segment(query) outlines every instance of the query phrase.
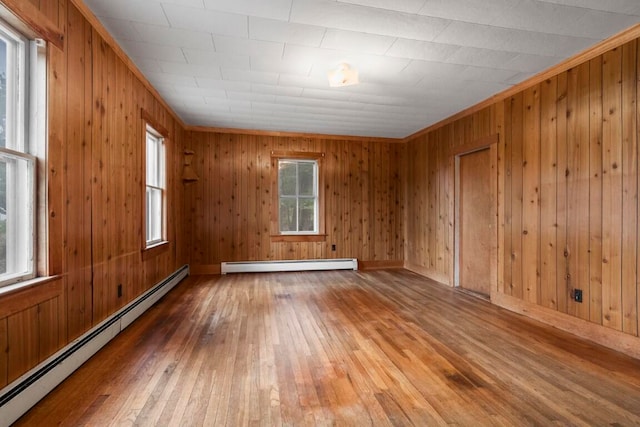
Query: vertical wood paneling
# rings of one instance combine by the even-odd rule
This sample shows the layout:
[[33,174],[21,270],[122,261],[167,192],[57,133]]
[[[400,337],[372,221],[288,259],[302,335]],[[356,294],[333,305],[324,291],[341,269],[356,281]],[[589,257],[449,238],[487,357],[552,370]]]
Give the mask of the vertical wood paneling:
[[590,279],[590,300],[589,304],[590,310],[589,321],[602,325],[602,128],[603,124],[602,119],[603,115],[602,102],[602,58],[599,57],[590,61],[590,130],[589,193],[589,231],[590,253],[589,263]]
[[523,102],[523,134],[522,175],[523,199],[522,222],[522,285],[523,299],[530,302],[539,303],[540,295],[539,259],[540,255],[540,113],[540,89],[539,85],[525,91]]
[[567,142],[567,97],[568,73],[564,72],[558,76],[557,121],[556,137],[557,145],[556,149],[557,161],[556,179],[557,183],[556,206],[557,211],[556,215],[557,227],[556,237],[557,241],[556,264],[556,283],[557,305],[558,311],[566,313],[568,300],[567,296],[568,292],[567,282],[568,278],[568,263],[567,258],[569,254],[567,246],[567,179],[568,175]]
[[66,97],[66,124],[68,131],[68,137],[66,143],[66,187],[77,190],[67,192],[67,207],[66,226],[68,231],[67,238],[67,261],[69,274],[67,280],[67,295],[69,308],[67,325],[69,339],[73,339],[91,327],[91,166],[91,115],[92,111],[91,86],[92,82],[91,73],[91,29],[85,19],[74,7],[69,8],[66,41],[68,77],[75,84],[69,85]]
[[523,298],[523,261],[522,257],[523,233],[522,215],[524,207],[523,198],[523,98],[523,93],[512,97],[512,172],[511,176],[512,184],[511,194],[512,202],[512,280],[513,286],[511,295],[519,298]]
[[8,337],[8,381],[11,382],[23,374],[40,361],[39,354],[39,337],[38,306],[34,306],[7,317]]
[[[403,234],[402,212],[396,211],[400,205],[402,186],[399,169],[404,150],[400,144],[365,141],[332,140],[319,137],[284,137],[190,132],[186,138],[189,149],[195,152],[196,163],[202,168],[201,180],[190,185],[189,192],[195,196],[186,200],[186,209],[192,217],[190,235],[195,236],[188,249],[192,265],[210,268],[224,261],[279,259],[305,259],[335,257],[353,257],[367,261],[397,261],[403,258],[402,238]],[[272,206],[271,187],[275,170],[271,169],[271,151],[298,151],[323,152],[322,167],[324,178],[325,231],[327,235],[325,242],[273,242],[270,237],[271,217],[275,211]],[[336,252],[331,251],[331,244],[336,244]]]
[[576,303],[573,299],[569,298],[568,311],[571,315],[589,320],[589,310],[589,210],[589,63],[576,67],[568,71],[567,150],[567,248],[568,278],[569,296],[573,289],[581,289],[583,293],[583,303]]
[[556,213],[557,177],[557,154],[556,150],[557,124],[557,112],[556,108],[557,90],[557,78],[555,77],[541,83],[540,102],[541,121],[540,154],[541,158],[540,171],[540,240],[540,299],[539,304],[554,310],[557,306],[557,289],[556,285],[557,265],[557,240],[556,236],[557,226]]
[[[441,219],[444,215],[450,225],[454,220],[454,207],[443,208],[443,193],[452,186],[439,171],[450,169],[450,159],[441,155],[441,147],[455,147],[492,132],[499,133],[497,178],[499,226],[498,233],[498,292],[637,336],[640,323],[639,254],[638,247],[640,213],[638,195],[640,185],[638,137],[639,110],[637,103],[640,61],[638,40],[634,40],[511,96],[491,106],[455,120],[409,141],[406,148],[407,165],[406,264],[437,280],[450,283],[446,269],[453,264],[453,256],[442,250],[442,235],[447,230]],[[582,303],[573,300],[575,289],[582,289]],[[431,254],[444,254],[444,263],[434,262]],[[503,113],[502,123],[495,119],[498,109]]]
[[505,146],[504,151],[504,188],[504,274],[504,287],[500,291],[508,295],[512,295],[513,291],[513,273],[512,269],[513,255],[512,235],[513,231],[512,175],[513,167],[512,150],[513,146],[512,127],[512,103],[510,98],[503,102],[505,110],[505,119],[504,138],[503,138]]
[[[186,262],[186,251],[177,248],[177,235],[181,234],[184,222],[182,182],[174,176],[182,171],[183,132],[174,132],[179,126],[136,76],[103,40],[69,0],[35,2],[43,15],[55,22],[65,33],[63,51],[50,44],[47,50],[48,128],[46,168],[48,204],[46,215],[48,239],[47,261],[39,260],[39,269],[45,274],[62,276],[59,280],[34,286],[18,293],[10,292],[0,297],[0,307],[7,308],[10,301],[10,313],[0,320],[0,384],[5,385],[41,361]],[[168,179],[168,232],[171,249],[146,261],[142,261],[142,158],[138,150],[142,145],[140,106],[144,104],[156,119],[173,134],[167,151]],[[118,282],[123,284],[124,295],[118,299],[116,292]]]
[[618,48],[604,54],[603,59],[603,209],[603,243],[602,247],[603,257],[603,293],[602,297],[603,311],[603,325],[622,330],[621,302],[621,281],[622,261],[621,257],[622,227],[622,117],[622,95],[621,90],[622,72],[621,49]]
[[41,303],[37,306],[38,322],[38,362],[42,361],[59,349],[61,341],[60,336],[63,332],[59,327],[61,323],[59,319],[60,312],[59,307],[59,298],[54,298]]
[[633,41],[622,47],[622,174],[622,270],[621,276],[622,284],[621,296],[622,300],[622,331],[634,335],[638,335],[637,280],[638,186],[637,178],[638,172],[638,166],[637,125],[636,121],[637,113],[636,107],[637,103],[636,85],[637,79],[637,42]]

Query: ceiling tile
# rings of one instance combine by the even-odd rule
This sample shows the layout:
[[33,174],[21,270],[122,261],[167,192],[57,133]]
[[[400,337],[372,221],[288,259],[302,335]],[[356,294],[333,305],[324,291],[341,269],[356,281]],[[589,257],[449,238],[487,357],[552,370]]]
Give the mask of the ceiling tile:
[[496,50],[502,50],[517,53],[525,53],[552,56],[568,56],[576,53],[588,46],[594,44],[597,40],[571,36],[550,34],[469,23],[458,21],[454,21],[437,37],[436,42]]
[[215,66],[207,65],[183,63],[161,61],[157,61],[162,72],[171,74],[184,75],[189,75],[195,78],[200,77],[210,77],[221,78],[220,68]]
[[503,68],[524,72],[540,72],[562,61],[562,58],[558,57],[547,56],[526,54],[518,54],[511,60],[504,64]]
[[583,37],[587,37],[593,39],[605,39],[619,32],[618,28],[627,28],[640,22],[640,16],[628,16],[597,11],[588,11],[578,20],[573,24],[573,33]]
[[284,43],[245,39],[243,38],[220,36],[214,36],[215,50],[222,54],[256,56],[261,55],[267,57],[272,57],[281,58],[284,50]]
[[607,1],[599,0],[538,0],[544,2],[580,7],[597,10],[626,14],[632,14],[640,16],[640,2],[637,0],[605,0]]
[[274,85],[278,84],[279,77],[279,73],[274,73],[240,69],[226,68],[222,68],[221,72],[224,79],[235,81],[245,81],[251,83],[269,84]]
[[210,78],[200,77],[196,79],[198,87],[210,89],[219,89],[227,91],[231,90],[235,92],[240,91],[249,91],[251,87],[251,83],[244,81],[239,81],[227,80],[215,78]]
[[133,26],[139,36],[139,40],[144,42],[151,43],[162,44],[168,46],[197,48],[201,49],[214,48],[212,36],[209,32],[193,31],[162,26],[151,25],[138,23],[134,23]]
[[388,56],[423,60],[434,61],[443,61],[450,57],[462,47],[459,46],[414,40],[403,39],[399,38],[395,42],[387,52]]
[[318,47],[323,39],[326,29],[322,27],[307,25],[253,17],[249,17],[249,38],[259,40],[289,43],[306,46]]
[[470,65],[484,67],[508,68],[504,66],[518,56],[517,53],[495,50],[470,47],[462,47],[446,59],[446,62],[455,64]]
[[[342,134],[402,137],[412,133],[502,91],[616,33],[640,20],[640,0],[187,0],[86,0],[133,61],[187,124]],[[343,61],[359,70],[360,84],[341,88],[328,88],[327,71]]]
[[205,6],[207,8],[240,14],[252,16],[268,18],[286,21],[288,20],[291,7],[292,0],[271,0],[267,1],[263,0],[204,0]]
[[375,54],[382,55],[389,49],[396,39],[395,37],[391,37],[365,33],[332,29],[328,29],[321,44],[321,48],[368,54]]
[[287,96],[299,96],[302,94],[303,88],[290,86],[269,85],[253,83],[251,85],[251,91],[257,93],[269,94]]
[[171,4],[163,6],[166,15],[171,27],[206,32],[218,35],[224,35],[240,37],[248,37],[248,18],[242,15],[203,9],[185,7]]
[[190,64],[210,65],[231,68],[248,68],[250,63],[249,56],[247,55],[241,55],[221,54],[213,50],[183,48],[182,51]]
[[464,71],[457,76],[459,78],[466,81],[495,82],[500,83],[508,80],[518,74],[518,72],[511,70],[504,70],[495,68],[491,68],[468,66]]
[[121,45],[128,55],[146,59],[154,59],[162,61],[185,62],[185,56],[180,48],[176,47],[165,46],[160,44],[138,42],[123,40]]
[[427,41],[432,41],[450,22],[446,20],[397,12],[385,11],[385,10],[324,0],[297,0],[293,3],[290,20],[292,22],[345,30]]
[[521,0],[458,0],[454,1],[448,0],[426,0],[418,14],[426,16],[435,17],[451,20],[463,21],[484,24],[488,24],[494,21],[498,17],[502,15],[509,9],[516,8]]
[[387,0],[336,0],[339,2],[371,7],[409,13],[417,13],[421,9],[425,2],[425,0],[395,0],[391,2]]
[[169,25],[160,3],[153,0],[111,0],[107,2],[100,0],[86,0],[86,4],[91,8],[95,15],[101,18],[111,18],[160,25]]

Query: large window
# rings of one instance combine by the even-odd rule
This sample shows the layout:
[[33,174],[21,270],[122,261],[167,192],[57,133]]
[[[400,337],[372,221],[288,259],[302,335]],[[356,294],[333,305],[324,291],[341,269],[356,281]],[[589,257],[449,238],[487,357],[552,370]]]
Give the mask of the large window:
[[36,180],[36,159],[32,148],[34,135],[29,135],[29,130],[38,128],[28,121],[32,118],[36,121],[30,103],[37,104],[38,98],[34,95],[43,89],[35,87],[39,81],[37,73],[38,45],[28,40],[0,20],[0,286],[35,276],[35,252]]
[[164,138],[155,130],[151,127],[147,125],[146,138],[146,247],[150,247],[158,244],[166,240],[164,235],[165,213],[165,196],[166,192],[165,181],[166,172],[165,165],[165,155]]
[[288,159],[279,159],[278,164],[279,225],[280,234],[317,234],[319,229],[318,173],[318,162],[314,160]]

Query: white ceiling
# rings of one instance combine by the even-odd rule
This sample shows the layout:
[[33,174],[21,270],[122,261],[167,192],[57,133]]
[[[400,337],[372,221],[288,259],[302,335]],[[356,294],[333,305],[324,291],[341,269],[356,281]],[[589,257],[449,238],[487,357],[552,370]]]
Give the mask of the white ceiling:
[[[89,0],[85,1],[163,97],[187,125],[215,127],[386,137],[405,137],[528,78],[640,21],[640,0]],[[345,61],[359,70],[360,85],[329,89],[327,71]]]

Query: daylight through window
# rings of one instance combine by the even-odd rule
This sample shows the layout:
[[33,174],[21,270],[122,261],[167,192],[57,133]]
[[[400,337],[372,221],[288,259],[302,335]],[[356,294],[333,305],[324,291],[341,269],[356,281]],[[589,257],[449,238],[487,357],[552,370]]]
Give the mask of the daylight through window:
[[279,214],[280,234],[318,234],[318,162],[314,160],[279,159],[278,164]]
[[36,90],[27,86],[29,80],[28,67],[31,42],[0,20],[0,285],[10,284],[23,279],[33,277],[35,273],[35,210],[36,182],[35,178],[36,162],[35,157],[31,154],[28,133],[29,106],[28,101],[29,90]]
[[152,128],[148,126],[146,134],[146,246],[149,247],[164,241],[163,231],[164,227],[165,197],[165,154],[164,139]]

